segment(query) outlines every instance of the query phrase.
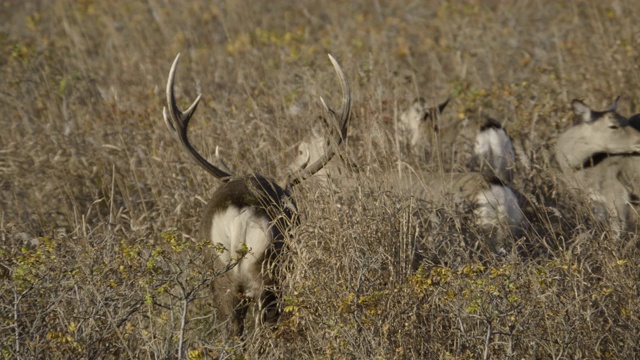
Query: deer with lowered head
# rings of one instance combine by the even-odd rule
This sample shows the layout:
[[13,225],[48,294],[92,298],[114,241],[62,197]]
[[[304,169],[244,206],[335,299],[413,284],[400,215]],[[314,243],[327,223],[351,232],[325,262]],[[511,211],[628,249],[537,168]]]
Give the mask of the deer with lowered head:
[[[506,255],[507,249],[506,239],[519,229],[522,218],[518,197],[509,185],[512,181],[515,164],[515,151],[511,140],[499,122],[489,117],[483,116],[483,121],[467,119],[447,124],[442,119],[442,112],[448,103],[449,99],[435,107],[427,107],[424,99],[420,98],[401,114],[399,125],[400,135],[405,138],[415,150],[425,149],[425,154],[435,154],[436,170],[431,172],[421,172],[409,171],[402,175],[398,183],[400,190],[419,198],[441,205],[467,203],[471,204],[476,223],[484,234],[488,247],[494,252]],[[470,159],[466,164],[458,164],[456,160],[463,157]],[[456,171],[470,167],[472,171]]]
[[479,167],[477,171],[457,172],[410,172],[401,177],[400,186],[405,192],[419,198],[430,201],[439,205],[470,203],[475,220],[484,237],[484,242],[492,252],[502,255],[508,254],[509,243],[508,239],[518,231],[522,218],[522,214],[518,198],[515,193],[508,185],[511,180],[515,158],[512,144],[505,131],[496,123],[489,123],[478,132],[474,148],[474,155]]
[[611,222],[615,230],[621,230],[625,227],[630,230],[636,230],[639,224],[638,211],[640,196],[640,131],[637,123],[637,115],[629,119],[618,113],[619,96],[607,109],[600,111],[593,110],[581,100],[572,100],[572,108],[579,122],[565,130],[557,139],[556,148],[556,159],[570,187],[584,190],[592,201],[592,208],[597,219],[602,220],[609,220],[609,214],[613,214],[617,219]]
[[255,322],[274,321],[278,317],[277,297],[273,289],[278,280],[273,270],[276,258],[283,248],[284,237],[297,222],[297,207],[292,195],[292,188],[323,168],[331,159],[346,135],[351,105],[351,96],[348,82],[338,62],[329,54],[329,58],[337,74],[342,92],[340,112],[335,112],[320,99],[325,110],[337,124],[338,130],[324,155],[291,176],[283,187],[273,179],[257,173],[246,175],[234,175],[225,164],[216,167],[196,151],[189,141],[187,131],[189,123],[201,98],[200,94],[187,110],[181,111],[177,106],[174,91],[174,80],[179,57],[178,53],[171,67],[166,88],[167,108],[163,109],[164,120],[171,134],[186,151],[203,169],[222,182],[213,194],[206,207],[201,222],[201,236],[223,246],[225,251],[215,259],[215,270],[223,274],[213,280],[214,297],[221,318],[230,320],[229,336],[243,336],[245,319],[251,300],[257,303],[259,311]]

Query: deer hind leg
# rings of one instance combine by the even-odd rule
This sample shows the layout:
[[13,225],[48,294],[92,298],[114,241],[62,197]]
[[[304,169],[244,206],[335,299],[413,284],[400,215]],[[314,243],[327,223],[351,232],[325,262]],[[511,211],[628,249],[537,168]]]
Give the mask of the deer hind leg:
[[247,300],[243,295],[241,290],[230,274],[226,273],[213,280],[212,285],[215,299],[214,304],[218,311],[220,320],[227,322],[225,334],[227,338],[237,337],[242,338],[244,330],[244,322],[249,304]]
[[280,315],[280,309],[278,305],[278,297],[276,293],[272,290],[267,289],[263,291],[261,296],[259,314],[259,320],[263,323],[275,323]]
[[245,326],[245,320],[250,304],[251,299],[249,298],[243,297],[239,299],[234,311],[232,326],[232,332],[235,336],[239,336],[241,340],[245,341],[245,336],[244,332]]

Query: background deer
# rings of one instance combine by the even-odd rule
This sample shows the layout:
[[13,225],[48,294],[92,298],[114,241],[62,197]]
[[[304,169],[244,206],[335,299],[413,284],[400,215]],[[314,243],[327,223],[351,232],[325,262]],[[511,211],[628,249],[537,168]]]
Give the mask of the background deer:
[[427,163],[436,165],[440,171],[459,171],[467,167],[475,150],[474,143],[481,128],[491,123],[500,126],[498,122],[482,114],[470,112],[462,119],[454,119],[444,120],[442,114],[449,102],[449,99],[433,107],[428,106],[424,98],[419,98],[414,101],[411,106],[400,115],[398,125],[399,134],[409,148],[409,152],[425,159]]
[[476,136],[474,158],[479,167],[479,171],[459,172],[409,172],[402,175],[399,182],[395,185],[404,193],[442,206],[453,205],[470,204],[473,212],[476,224],[480,229],[490,250],[499,254],[506,254],[508,246],[507,241],[519,228],[522,218],[518,197],[508,184],[511,179],[515,158],[512,144],[506,132],[495,122],[482,127]]
[[442,136],[443,124],[441,120],[441,115],[450,100],[448,99],[436,106],[430,107],[424,98],[419,98],[414,101],[410,107],[401,114],[399,119],[398,128],[401,138],[408,139],[407,145],[409,145],[411,151],[419,156],[423,156],[427,162],[435,161],[442,162],[447,162],[442,158],[443,152],[435,150],[441,149],[440,140]]
[[637,115],[628,119],[618,113],[619,96],[610,107],[602,111],[595,111],[580,100],[573,100],[572,107],[580,122],[566,130],[558,137],[556,145],[556,158],[562,172],[571,187],[585,190],[593,202],[594,213],[599,220],[609,219],[609,213],[616,215],[620,223],[613,221],[614,227],[619,231],[624,223],[628,228],[636,230],[638,223],[637,205],[640,194],[639,184],[640,178],[640,132],[637,126]]
[[206,206],[202,220],[201,231],[203,237],[223,246],[225,250],[215,261],[215,269],[223,274],[214,279],[213,285],[217,306],[223,319],[231,318],[231,335],[242,336],[244,329],[244,322],[251,299],[258,300],[259,310],[256,320],[273,321],[277,317],[276,296],[272,288],[276,281],[273,268],[274,260],[282,249],[285,235],[297,221],[297,208],[291,192],[292,187],[308,178],[321,169],[333,156],[346,134],[351,104],[349,84],[338,62],[329,54],[330,60],[337,74],[343,94],[339,113],[335,112],[320,98],[327,113],[331,114],[339,129],[324,154],[303,169],[294,173],[283,187],[273,179],[256,173],[248,175],[233,175],[226,165],[218,167],[210,163],[195,150],[188,140],[187,131],[189,122],[200,100],[200,95],[186,111],[182,112],[177,106],[173,89],[175,74],[180,54],[175,59],[169,73],[166,92],[168,108],[162,109],[166,125],[173,136],[199,165],[223,183],[214,193]]
[[420,173],[410,172],[401,177],[400,186],[402,190],[416,197],[442,204],[451,204],[470,203],[478,226],[484,234],[490,249],[497,253],[506,254],[505,240],[518,229],[522,219],[518,198],[509,185],[513,179],[513,173],[515,165],[515,151],[510,138],[497,120],[484,115],[472,114],[464,119],[447,124],[442,121],[442,113],[449,101],[449,99],[435,107],[427,107],[424,99],[420,98],[400,115],[399,132],[420,157],[423,148],[427,160],[436,163],[436,171]]
[[[305,167],[310,163],[315,162],[323,156],[331,145],[327,140],[335,130],[334,127],[329,125],[324,117],[319,117],[319,123],[312,127],[311,135],[302,140],[297,147],[297,155],[294,160],[289,166],[289,170],[294,172]],[[339,161],[334,161],[315,173],[313,177],[320,186],[329,186],[332,190],[339,191],[343,190],[343,187],[337,184],[343,185],[347,175],[346,172],[354,166],[349,162],[343,151],[337,154]]]

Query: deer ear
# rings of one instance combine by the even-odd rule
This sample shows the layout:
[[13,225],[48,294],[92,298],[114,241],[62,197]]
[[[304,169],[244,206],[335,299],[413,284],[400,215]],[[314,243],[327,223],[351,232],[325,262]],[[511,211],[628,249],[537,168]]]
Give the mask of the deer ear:
[[586,104],[579,100],[573,100],[572,103],[572,107],[575,114],[584,122],[590,122],[593,120],[592,111]]
[[620,96],[617,96],[613,103],[610,106],[608,110],[608,111],[617,112],[620,98]]
[[442,113],[450,100],[451,99],[446,99],[444,102],[439,105],[438,104],[438,109],[440,113]]

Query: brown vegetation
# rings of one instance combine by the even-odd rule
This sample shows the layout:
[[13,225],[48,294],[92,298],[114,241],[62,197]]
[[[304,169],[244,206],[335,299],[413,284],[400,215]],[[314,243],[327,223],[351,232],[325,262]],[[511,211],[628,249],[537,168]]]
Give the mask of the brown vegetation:
[[[4,358],[210,358],[217,355],[252,358],[299,358],[548,359],[577,358],[632,359],[640,355],[640,262],[635,235],[614,237],[609,225],[593,217],[580,194],[565,192],[551,150],[558,133],[571,124],[570,100],[577,97],[600,109],[622,94],[621,114],[637,113],[640,102],[640,9],[631,1],[452,2],[355,1],[325,2],[111,1],[30,1],[0,2],[0,350]],[[340,190],[308,183],[294,190],[302,218],[281,259],[281,294],[283,314],[277,325],[254,328],[245,345],[221,342],[209,285],[216,248],[198,237],[199,220],[206,200],[219,184],[189,159],[172,139],[161,119],[167,71],[177,52],[183,53],[176,89],[178,100],[204,95],[191,126],[191,143],[212,160],[216,144],[237,173],[262,172],[283,180],[289,175],[284,169],[296,158],[296,141],[309,134],[322,111],[319,95],[336,105],[341,95],[326,59],[327,52],[339,59],[352,86],[353,108],[345,159],[357,164]],[[392,192],[377,176],[410,161],[396,142],[397,115],[420,95],[432,102],[451,97],[444,119],[464,116],[465,111],[489,110],[523,146],[533,165],[518,168],[515,184],[522,195],[525,224],[508,257],[491,256],[465,208],[439,207]]]

